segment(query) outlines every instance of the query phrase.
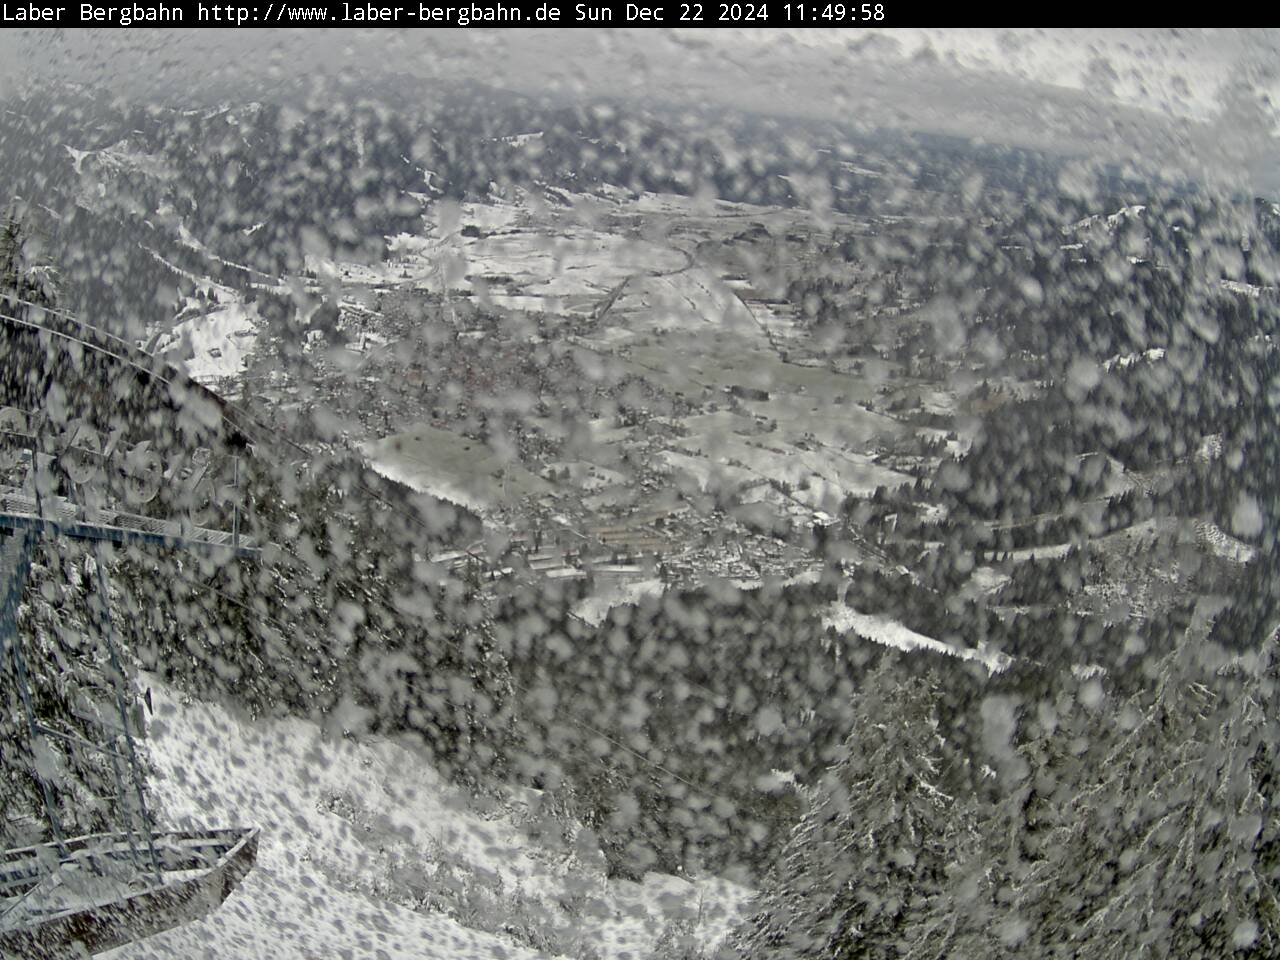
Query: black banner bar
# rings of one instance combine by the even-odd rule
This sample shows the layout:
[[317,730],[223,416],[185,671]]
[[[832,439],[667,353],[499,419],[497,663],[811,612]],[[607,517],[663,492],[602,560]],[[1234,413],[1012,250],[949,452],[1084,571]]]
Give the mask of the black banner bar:
[[911,4],[902,0],[868,3],[815,0],[733,0],[699,0],[695,2],[594,0],[585,3],[574,0],[497,0],[394,2],[388,0],[321,2],[314,0],[258,0],[158,2],[16,2],[0,1],[0,27],[90,26],[124,28],[170,27],[425,27],[448,28],[495,27],[753,27],[830,28],[890,26],[920,19],[950,8],[932,4]]

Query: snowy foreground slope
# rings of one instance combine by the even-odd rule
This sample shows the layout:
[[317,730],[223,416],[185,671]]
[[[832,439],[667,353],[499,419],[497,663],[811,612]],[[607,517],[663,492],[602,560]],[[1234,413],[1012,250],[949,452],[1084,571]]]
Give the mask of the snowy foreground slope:
[[465,796],[442,780],[421,755],[388,740],[354,743],[301,719],[251,720],[218,705],[192,701],[151,680],[156,712],[149,729],[158,817],[164,825],[255,825],[263,828],[258,864],[221,908],[203,920],[103,955],[115,960],[174,957],[384,960],[462,960],[562,955],[621,959],[647,957],[664,932],[682,931],[705,948],[719,940],[736,919],[750,891],[715,878],[696,881],[650,873],[641,884],[605,878],[602,857],[583,834],[568,844],[540,843],[518,825],[520,803],[483,815]]

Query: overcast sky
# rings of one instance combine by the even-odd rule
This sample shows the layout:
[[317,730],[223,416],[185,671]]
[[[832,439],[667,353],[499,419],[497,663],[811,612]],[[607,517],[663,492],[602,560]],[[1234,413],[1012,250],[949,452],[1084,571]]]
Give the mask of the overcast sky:
[[385,69],[420,78],[471,78],[524,91],[556,90],[576,96],[643,97],[682,104],[715,105],[971,136],[1112,160],[1137,159],[1170,172],[1184,172],[1275,193],[1280,182],[1280,31],[847,30],[510,30],[417,28],[410,30],[221,30],[8,31],[0,36],[0,93],[25,80],[71,79],[130,96],[163,98],[234,80],[265,97],[282,76],[335,74],[345,69]]

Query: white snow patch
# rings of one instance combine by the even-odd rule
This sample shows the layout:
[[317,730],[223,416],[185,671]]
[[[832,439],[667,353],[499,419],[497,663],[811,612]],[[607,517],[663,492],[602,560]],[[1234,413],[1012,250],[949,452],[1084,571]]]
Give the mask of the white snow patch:
[[523,146],[529,143],[541,140],[545,136],[543,131],[507,136],[500,138],[502,142],[516,146]]
[[1243,564],[1252,560],[1256,552],[1254,548],[1229,535],[1211,521],[1199,521],[1196,525],[1196,531],[1199,539],[1203,541],[1215,555],[1233,562]]
[[1222,287],[1236,293],[1240,293],[1255,299],[1259,297],[1265,288],[1256,285],[1234,280],[1225,279],[1221,281]]
[[1104,223],[1107,227],[1114,228],[1124,221],[1138,216],[1146,210],[1145,205],[1129,205],[1121,208],[1115,213],[1106,216],[1094,215],[1083,218],[1072,226],[1076,229],[1085,228]]
[[827,614],[823,617],[822,624],[845,634],[852,632],[874,642],[906,651],[924,649],[980,663],[993,673],[1003,671],[1011,661],[1007,656],[996,652],[969,648],[959,648],[916,632],[893,619],[880,615],[861,614],[838,600],[829,605]]
[[957,409],[957,397],[953,391],[937,389],[925,390],[921,395],[920,402],[921,409],[930,413],[947,416],[955,414]]
[[1139,353],[1133,353],[1113,356],[1103,362],[1103,369],[1109,371],[1116,367],[1126,368],[1142,361],[1153,362],[1163,359],[1166,354],[1165,348],[1153,348]]
[[563,300],[557,297],[547,297],[523,295],[512,295],[490,292],[485,297],[492,305],[510,310],[531,313],[537,313],[558,314],[563,312]]
[[917,504],[920,522],[927,524],[935,524],[943,522],[949,514],[949,510],[945,504],[923,503]]
[[598,586],[594,594],[578,602],[573,608],[573,612],[582,619],[596,627],[603,622],[612,607],[636,603],[644,597],[661,595],[665,590],[665,584],[658,578],[645,578],[641,579],[620,579],[602,587]]
[[157,345],[157,353],[175,354],[189,376],[201,383],[238,375],[244,368],[246,358],[252,350],[257,338],[256,308],[239,302],[232,302],[177,324],[170,336]]
[[1009,553],[1010,559],[1016,562],[1024,562],[1029,560],[1058,559],[1065,557],[1075,548],[1075,544],[1066,543],[1062,544],[1045,545],[1014,550]]
[[421,471],[399,461],[378,458],[370,455],[370,450],[367,445],[360,450],[367,457],[370,468],[380,475],[419,493],[424,493],[480,513],[486,512],[490,504],[488,498],[473,496],[464,486],[440,477],[425,479]]
[[975,568],[965,588],[982,595],[993,593],[1012,579],[1008,575],[1000,572],[994,568],[987,566],[980,566]]
[[75,172],[78,176],[81,172],[81,166],[85,158],[90,156],[90,152],[77,149],[65,144],[64,147],[72,159]]

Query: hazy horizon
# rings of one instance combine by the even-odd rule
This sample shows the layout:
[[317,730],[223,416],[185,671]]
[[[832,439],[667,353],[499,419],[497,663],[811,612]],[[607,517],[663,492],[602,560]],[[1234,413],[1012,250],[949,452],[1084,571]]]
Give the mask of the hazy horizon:
[[948,134],[1120,164],[1134,164],[1171,179],[1187,177],[1223,187],[1265,193],[1280,190],[1280,31],[930,31],[913,29],[840,31],[780,30],[602,30],[236,30],[18,31],[0,37],[0,95],[61,82],[90,84],[99,91],[152,103],[193,96],[190,76],[199,75],[201,91],[269,98],[283,80],[303,76],[328,92],[342,78],[474,82],[528,94],[551,94],[575,100],[631,99],[695,108],[723,108],[905,131]]

